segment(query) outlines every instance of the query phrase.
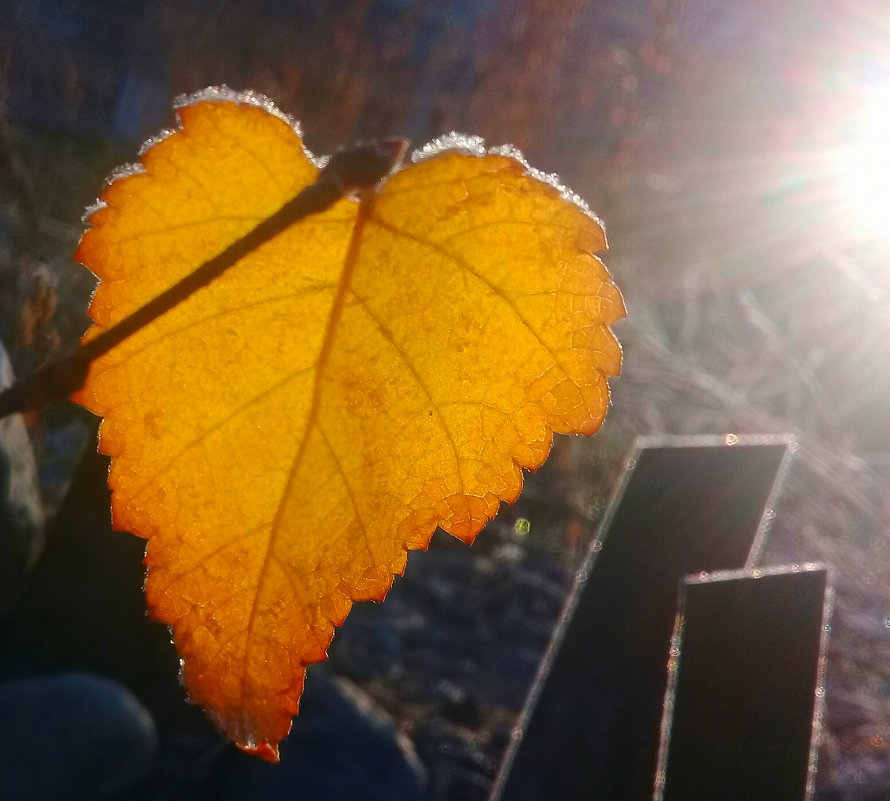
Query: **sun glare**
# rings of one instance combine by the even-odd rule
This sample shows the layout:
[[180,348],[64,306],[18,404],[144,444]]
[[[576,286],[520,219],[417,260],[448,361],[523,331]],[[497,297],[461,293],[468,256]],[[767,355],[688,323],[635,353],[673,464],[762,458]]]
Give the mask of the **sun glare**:
[[865,107],[860,123],[844,159],[844,178],[855,217],[855,224],[864,228],[873,235],[879,233],[890,236],[890,90],[874,94]]

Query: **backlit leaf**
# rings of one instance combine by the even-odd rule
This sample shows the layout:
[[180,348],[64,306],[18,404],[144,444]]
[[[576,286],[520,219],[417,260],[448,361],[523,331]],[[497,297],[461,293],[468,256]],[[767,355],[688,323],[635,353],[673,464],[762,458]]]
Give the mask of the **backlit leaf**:
[[[504,502],[516,500],[525,470],[545,461],[553,432],[594,434],[602,422],[609,396],[606,378],[619,373],[620,349],[607,326],[625,313],[621,296],[594,252],[605,249],[603,230],[593,216],[510,153],[485,153],[473,139],[439,143],[384,182],[371,202],[348,199],[291,227],[94,363],[78,400],[104,418],[99,447],[112,456],[113,525],[148,539],[146,594],[153,616],[172,627],[189,693],[236,743],[273,760],[297,710],[306,664],[323,659],[332,635],[356,600],[381,599],[406,563],[407,550],[425,548],[437,526],[469,543]],[[314,180],[319,170],[293,125],[267,102],[214,90],[181,105],[181,128],[144,150],[140,167],[109,183],[76,255],[101,279],[91,309],[90,339],[139,307],[240,237]]]

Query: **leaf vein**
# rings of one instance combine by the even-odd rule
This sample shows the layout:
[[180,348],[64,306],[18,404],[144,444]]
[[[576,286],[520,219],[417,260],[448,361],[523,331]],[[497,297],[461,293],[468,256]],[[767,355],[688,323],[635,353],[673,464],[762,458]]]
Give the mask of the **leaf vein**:
[[[359,510],[356,495],[339,456],[319,422],[316,427],[330,454],[349,498],[362,534],[363,541],[370,560],[374,562],[375,558],[369,544],[367,526]],[[339,536],[321,554],[322,559],[328,554],[331,549],[345,534]]]
[[461,468],[461,460],[453,434],[446,422],[437,403],[413,362],[395,338],[393,334],[385,324],[380,320],[369,306],[366,301],[354,292],[350,292],[358,304],[373,323],[380,334],[387,341],[411,374],[415,381],[429,401],[435,411],[439,423],[449,443],[454,459],[468,522],[471,518],[464,479]]
[[290,373],[267,389],[244,402],[223,418],[202,431],[199,435],[189,442],[173,457],[166,462],[133,494],[131,502],[137,500],[187,452],[218,430],[241,414],[250,409],[255,403],[270,396],[291,381],[312,369],[313,364]]
[[253,535],[269,524],[270,526],[271,521],[265,521],[235,536],[213,549],[208,553],[201,556],[189,567],[182,570],[172,577],[163,587],[160,591],[162,595],[168,592],[171,587],[201,567],[208,561],[219,555],[230,547]]
[[[276,558],[273,552],[281,527],[288,498],[303,462],[312,430],[316,427],[320,409],[322,380],[342,316],[345,299],[359,256],[364,228],[374,201],[373,191],[363,196],[357,212],[334,299],[332,303],[318,356],[314,365],[315,377],[310,408],[307,415],[302,437],[290,466],[267,543],[264,559],[258,574],[256,590],[247,625],[247,646],[249,646],[256,620],[260,597],[267,575],[270,562]],[[245,670],[241,677],[241,693],[243,698],[247,688],[247,675]]]
[[318,292],[334,288],[334,284],[320,284],[282,295],[242,304],[234,308],[222,309],[206,316],[197,319],[179,328],[166,332],[151,340],[144,343],[138,348],[128,353],[119,361],[109,365],[103,369],[95,372],[94,377],[100,376],[125,364],[131,359],[167,339],[178,335],[209,322],[231,315],[236,315],[241,312],[280,302],[297,299],[313,292]]
[[[276,555],[272,554],[272,561],[277,564],[282,573],[289,588],[293,599],[298,607],[303,606],[305,602],[298,592],[288,565]],[[317,635],[311,624],[307,621],[307,627],[308,631],[312,636],[320,650],[325,650],[327,644],[320,639]]]
[[556,351],[547,344],[527,319],[515,302],[501,287],[495,284],[485,277],[468,262],[458,255],[446,249],[439,244],[425,239],[400,229],[385,221],[378,218],[372,217],[369,221],[393,234],[433,250],[450,261],[462,270],[474,277],[507,305],[526,329],[538,343],[551,357],[558,368],[571,383],[578,387],[559,357]]

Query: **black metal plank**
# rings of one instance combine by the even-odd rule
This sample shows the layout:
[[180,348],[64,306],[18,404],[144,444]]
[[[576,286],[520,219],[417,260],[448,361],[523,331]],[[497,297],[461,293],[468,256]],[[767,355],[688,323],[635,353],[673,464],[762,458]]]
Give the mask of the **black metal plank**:
[[666,658],[673,629],[679,581],[690,572],[743,568],[764,526],[764,511],[788,457],[789,443],[786,438],[758,439],[759,444],[749,444],[743,439],[732,445],[639,447],[628,462],[629,474],[611,506],[549,649],[492,794],[493,801],[587,800],[644,801],[651,799],[659,742],[659,725],[667,679]]
[[819,565],[804,569],[759,571],[684,582],[679,618],[677,666],[665,707],[665,750],[659,768],[656,801],[801,801],[808,797],[813,719],[821,681],[820,668],[828,610],[826,602],[827,570]]

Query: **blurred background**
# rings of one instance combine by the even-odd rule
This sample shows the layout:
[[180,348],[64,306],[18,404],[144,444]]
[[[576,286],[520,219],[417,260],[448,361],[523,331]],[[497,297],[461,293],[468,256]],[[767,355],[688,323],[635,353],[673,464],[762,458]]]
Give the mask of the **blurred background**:
[[[636,435],[793,433],[802,445],[763,557],[771,565],[822,559],[834,567],[836,589],[817,800],[885,799],[890,791],[890,340],[890,8],[885,0],[335,0],[117,0],[0,0],[0,338],[18,375],[72,346],[85,328],[92,278],[70,259],[82,230],[80,216],[116,165],[135,160],[140,143],[173,124],[172,99],[215,83],[262,92],[301,122],[309,149],[320,154],[362,137],[406,135],[417,145],[452,130],[481,135],[492,145],[512,143],[539,169],[558,173],[606,222],[611,250],[606,260],[626,298],[630,316],[616,328],[626,354],[606,426],[594,440],[561,439],[548,463],[470,551],[437,535],[430,554],[415,556],[385,605],[358,607],[335,641],[330,662],[317,670],[355,717],[374,707],[376,733],[397,743],[417,792],[430,799],[483,799],[559,609]],[[76,408],[57,407],[27,419],[32,450],[14,430],[6,431],[16,494],[16,534],[2,545],[17,566],[0,601],[0,677],[9,680],[73,669],[106,675],[127,687],[154,715],[158,737],[137,785],[120,798],[164,798],[251,797],[244,776],[254,769],[217,741],[198,711],[184,705],[166,632],[140,617],[141,543],[123,535],[93,536],[108,525],[99,459],[88,457],[96,422]],[[140,633],[111,621],[129,603]]]

